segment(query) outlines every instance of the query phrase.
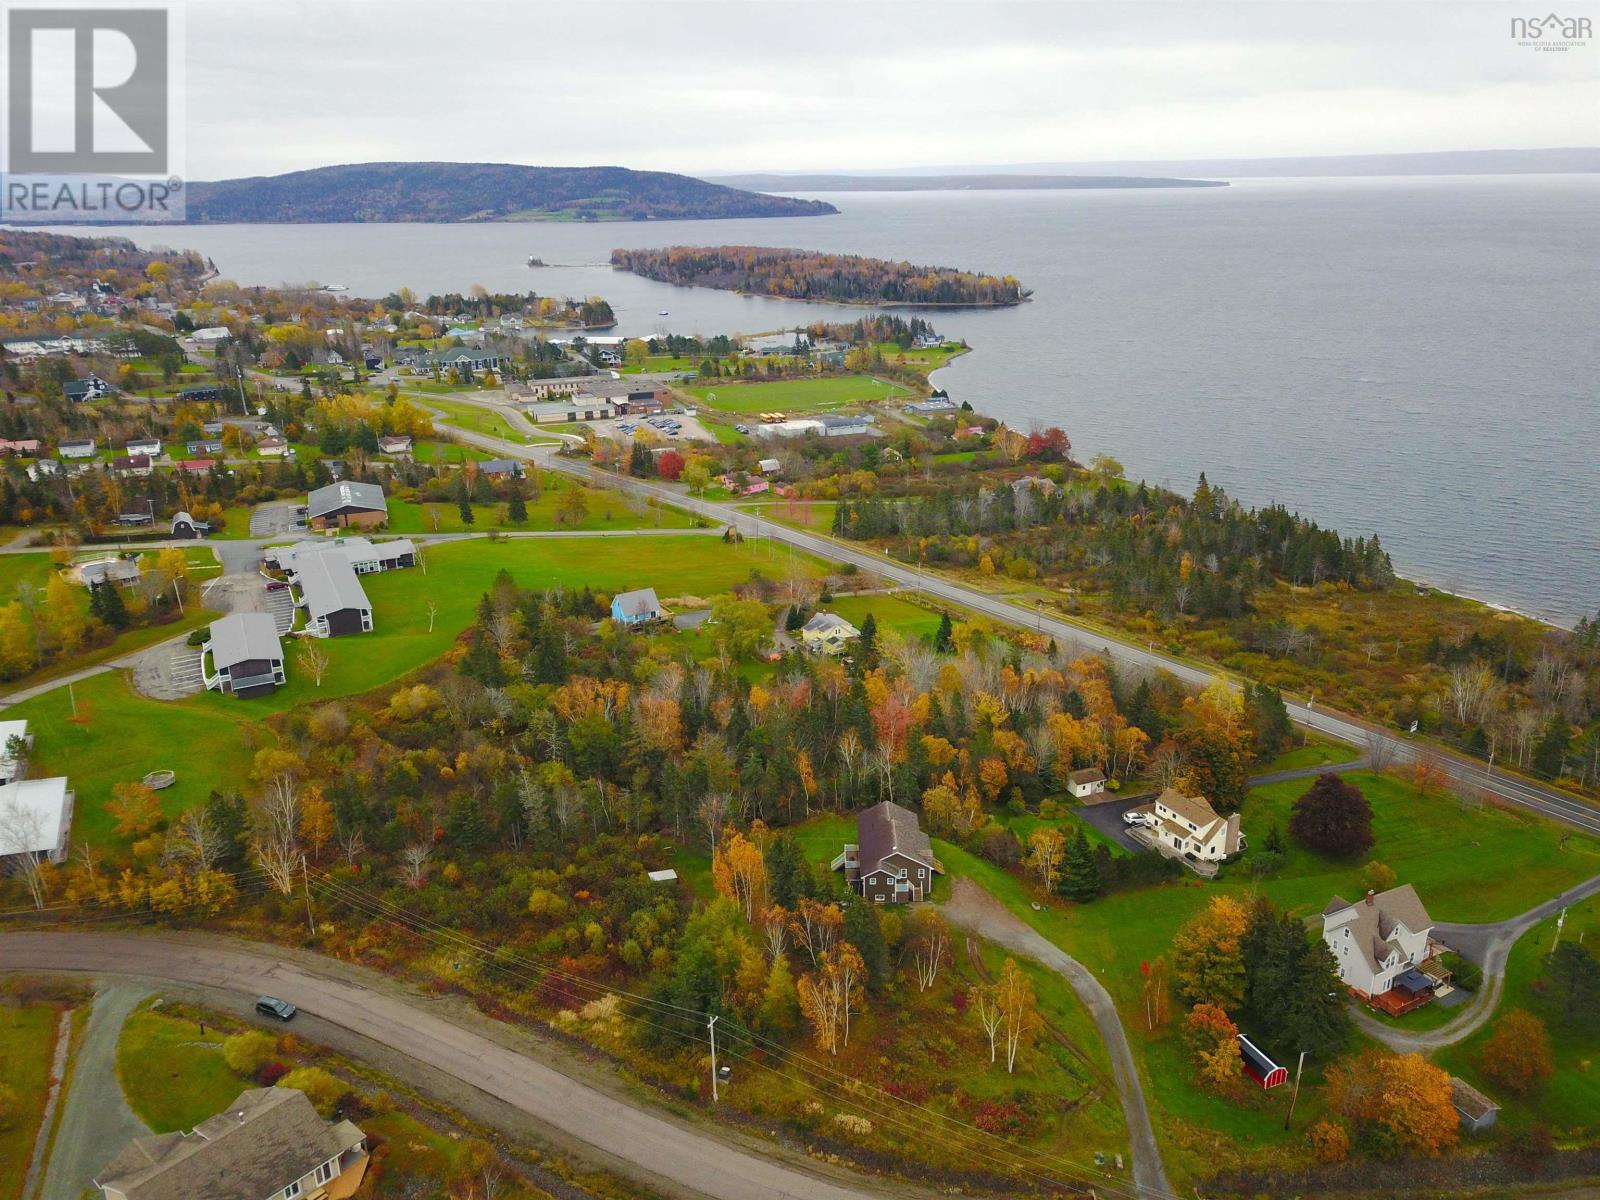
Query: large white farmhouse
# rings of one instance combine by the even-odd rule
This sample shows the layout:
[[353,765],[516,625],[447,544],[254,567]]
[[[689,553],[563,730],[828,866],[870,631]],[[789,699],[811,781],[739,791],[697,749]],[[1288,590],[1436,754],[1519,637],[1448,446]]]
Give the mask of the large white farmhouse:
[[1337,963],[1342,982],[1368,998],[1386,994],[1398,984],[1420,993],[1434,981],[1408,976],[1429,958],[1433,923],[1412,885],[1404,884],[1381,893],[1370,893],[1353,904],[1336,895],[1325,909],[1323,937]]

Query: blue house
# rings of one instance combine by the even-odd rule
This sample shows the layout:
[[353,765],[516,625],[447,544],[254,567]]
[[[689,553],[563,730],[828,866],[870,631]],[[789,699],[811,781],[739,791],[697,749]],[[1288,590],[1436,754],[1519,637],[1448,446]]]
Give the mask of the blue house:
[[611,603],[611,618],[624,626],[638,625],[661,619],[660,605],[653,587],[617,594]]

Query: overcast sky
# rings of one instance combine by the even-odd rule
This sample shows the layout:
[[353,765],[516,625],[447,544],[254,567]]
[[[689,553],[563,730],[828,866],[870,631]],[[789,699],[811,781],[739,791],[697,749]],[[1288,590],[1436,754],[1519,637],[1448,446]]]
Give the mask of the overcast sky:
[[[1595,145],[1600,138],[1600,39],[1567,53],[1539,53],[1515,44],[1509,22],[1537,4],[1327,2],[1192,3],[851,0],[847,3],[729,0],[413,2],[409,0],[190,0],[187,17],[187,175],[200,179],[271,173],[342,162],[432,159],[562,165],[605,163],[691,172],[891,167],[1112,159],[1228,157]],[[1560,4],[1561,15],[1586,15],[1600,28],[1600,1]]]

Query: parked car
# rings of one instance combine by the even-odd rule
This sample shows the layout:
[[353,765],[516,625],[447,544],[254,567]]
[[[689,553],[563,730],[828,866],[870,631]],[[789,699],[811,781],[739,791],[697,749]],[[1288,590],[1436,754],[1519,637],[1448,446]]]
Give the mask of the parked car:
[[1122,818],[1125,823],[1130,826],[1141,826],[1145,825],[1145,814],[1139,811],[1130,809],[1122,814]]
[[296,1006],[278,998],[267,996],[261,996],[255,1004],[255,1010],[258,1014],[285,1022],[290,1021],[296,1014],[297,1010]]
[[750,431],[746,425],[742,424],[736,424],[734,428],[740,434],[748,435]]
[[272,592],[289,589],[289,585],[286,581],[278,580],[271,580],[266,585],[266,591]]

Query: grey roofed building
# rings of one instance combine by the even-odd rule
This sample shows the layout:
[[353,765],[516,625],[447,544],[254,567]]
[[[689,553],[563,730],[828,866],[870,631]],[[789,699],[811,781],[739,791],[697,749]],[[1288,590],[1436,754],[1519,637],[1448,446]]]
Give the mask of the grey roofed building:
[[211,623],[209,638],[202,651],[202,667],[208,652],[211,658],[210,671],[203,673],[203,681],[208,689],[232,693],[237,697],[267,693],[286,682],[283,651],[275,619],[271,614],[262,612],[240,612],[227,615]]
[[78,569],[79,579],[86,587],[104,583],[112,583],[121,586],[130,586],[139,582],[142,573],[139,563],[136,559],[111,558],[82,564]]
[[1499,1108],[1498,1104],[1463,1080],[1453,1074],[1450,1078],[1452,1094],[1452,1105],[1456,1109],[1462,1128],[1470,1132],[1482,1132],[1495,1124]]
[[611,618],[625,625],[639,624],[658,619],[661,615],[661,606],[653,587],[616,594],[613,598],[611,606]]
[[303,1092],[289,1087],[248,1089],[225,1111],[200,1124],[187,1134],[174,1132],[135,1139],[101,1171],[96,1181],[108,1200],[171,1200],[180,1196],[216,1200],[268,1200],[286,1195],[308,1195],[348,1170],[366,1170],[365,1134],[350,1121],[324,1122]]
[[340,518],[353,513],[387,513],[387,506],[383,488],[378,484],[349,481],[340,481],[313,490],[308,494],[307,513],[308,523],[325,522],[340,523]]
[[833,860],[833,869],[844,869],[846,881],[867,899],[897,902],[925,899],[931,892],[934,874],[943,872],[943,867],[934,856],[929,835],[920,828],[916,813],[890,801],[883,801],[857,814],[857,843],[846,845],[843,853]]
[[297,603],[306,609],[309,631],[315,636],[330,636],[369,631],[373,628],[371,605],[349,559],[342,554],[308,553],[293,556],[291,571],[298,594]]
[[489,477],[522,477],[522,466],[518,461],[510,459],[491,459],[482,461],[476,464],[477,470],[480,474]]

